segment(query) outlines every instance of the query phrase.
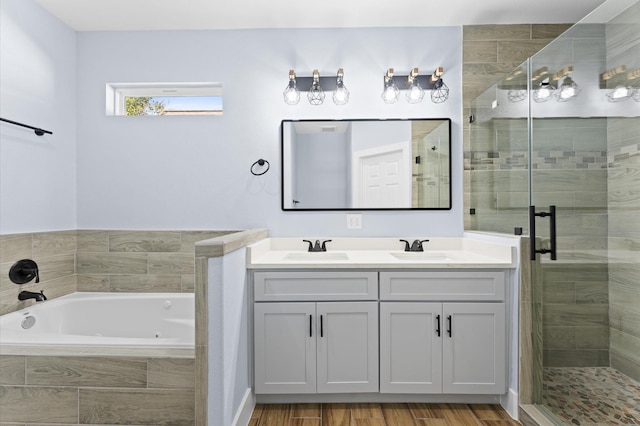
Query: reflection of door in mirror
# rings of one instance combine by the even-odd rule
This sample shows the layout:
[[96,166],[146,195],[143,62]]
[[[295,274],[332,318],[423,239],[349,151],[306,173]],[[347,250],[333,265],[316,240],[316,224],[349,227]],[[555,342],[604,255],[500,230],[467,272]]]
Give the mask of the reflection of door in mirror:
[[399,143],[353,152],[353,174],[352,178],[353,192],[353,208],[411,208],[411,181],[409,177],[409,165],[410,152],[408,143]]
[[428,206],[450,206],[449,193],[449,123],[434,121],[418,121],[413,123],[412,130],[412,151],[414,155],[412,170],[412,207]]

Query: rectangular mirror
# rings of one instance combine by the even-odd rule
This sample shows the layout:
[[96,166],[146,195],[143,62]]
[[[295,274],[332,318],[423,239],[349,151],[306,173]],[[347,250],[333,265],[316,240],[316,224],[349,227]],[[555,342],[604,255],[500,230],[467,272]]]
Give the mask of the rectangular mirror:
[[451,160],[451,119],[442,119],[332,120],[283,120],[281,125],[282,159],[282,210],[290,210],[451,210],[451,186],[450,182]]

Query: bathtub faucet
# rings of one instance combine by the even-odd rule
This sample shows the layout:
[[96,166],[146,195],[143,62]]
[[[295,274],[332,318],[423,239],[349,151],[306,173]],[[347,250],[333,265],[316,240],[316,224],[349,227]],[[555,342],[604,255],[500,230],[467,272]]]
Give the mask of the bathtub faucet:
[[43,301],[47,300],[47,299],[42,290],[40,293],[39,293],[27,291],[23,291],[19,293],[18,298],[19,300],[24,301],[22,300],[34,299],[37,301]]

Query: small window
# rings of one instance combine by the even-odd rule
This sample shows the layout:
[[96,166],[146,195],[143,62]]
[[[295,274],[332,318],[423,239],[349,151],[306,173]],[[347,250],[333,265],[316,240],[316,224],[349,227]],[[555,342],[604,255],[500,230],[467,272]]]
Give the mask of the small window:
[[107,98],[106,115],[137,116],[166,116],[189,115],[222,115],[223,111],[222,100],[222,85],[215,83],[108,83],[106,89]]

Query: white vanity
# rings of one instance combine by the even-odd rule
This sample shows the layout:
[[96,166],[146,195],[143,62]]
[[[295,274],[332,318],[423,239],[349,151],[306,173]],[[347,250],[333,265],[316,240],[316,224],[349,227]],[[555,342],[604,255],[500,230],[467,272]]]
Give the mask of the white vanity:
[[425,252],[405,252],[403,244],[392,238],[353,238],[335,239],[327,244],[327,252],[307,252],[307,244],[300,239],[270,237],[248,247],[247,260],[253,292],[255,391],[259,402],[344,401],[390,401],[410,398],[416,401],[465,401],[474,395],[497,396],[507,392],[507,325],[510,270],[516,266],[512,247],[463,238],[432,238],[425,246]]

